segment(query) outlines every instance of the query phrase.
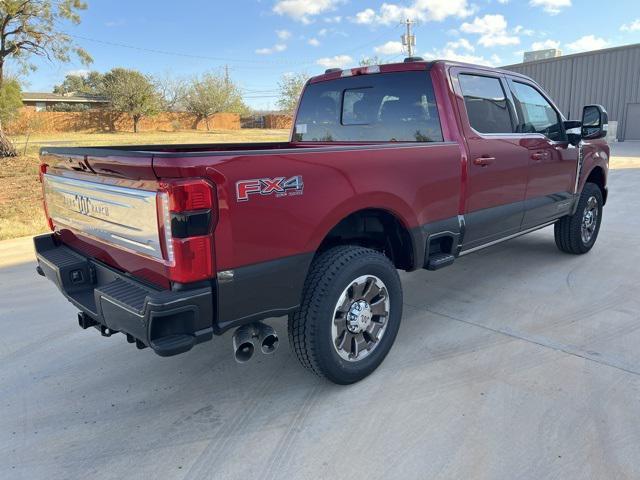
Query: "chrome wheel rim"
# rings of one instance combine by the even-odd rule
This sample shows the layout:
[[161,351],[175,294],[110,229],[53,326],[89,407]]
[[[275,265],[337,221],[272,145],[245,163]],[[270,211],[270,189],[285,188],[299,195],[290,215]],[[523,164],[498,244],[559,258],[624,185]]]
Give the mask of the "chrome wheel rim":
[[588,200],[585,208],[583,212],[581,227],[581,237],[583,244],[588,244],[593,237],[597,226],[599,211],[598,206],[598,202],[595,196],[591,196]]
[[379,344],[386,330],[390,311],[390,304],[388,291],[383,281],[375,275],[363,275],[352,281],[342,292],[334,309],[332,320],[332,343],[335,350],[342,359],[351,362],[360,361],[372,353]]

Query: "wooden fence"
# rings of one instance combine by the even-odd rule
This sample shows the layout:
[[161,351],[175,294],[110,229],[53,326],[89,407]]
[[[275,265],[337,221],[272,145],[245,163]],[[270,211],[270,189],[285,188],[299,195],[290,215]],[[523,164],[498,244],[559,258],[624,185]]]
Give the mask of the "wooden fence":
[[[133,123],[128,115],[115,113],[105,110],[92,110],[81,112],[51,112],[47,111],[39,112],[29,108],[23,108],[16,119],[6,126],[6,131],[11,135],[17,135],[29,133],[88,132],[133,132]],[[205,120],[198,121],[194,115],[184,112],[164,112],[157,115],[141,119],[138,125],[138,131],[175,131],[187,129],[208,130]],[[240,129],[240,118],[238,114],[230,113],[218,113],[209,118],[209,129],[226,129],[231,130]]]

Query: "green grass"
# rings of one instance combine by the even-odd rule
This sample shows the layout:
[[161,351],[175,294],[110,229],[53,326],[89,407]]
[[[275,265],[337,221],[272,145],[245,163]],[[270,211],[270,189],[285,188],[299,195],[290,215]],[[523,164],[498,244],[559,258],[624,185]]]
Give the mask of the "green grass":
[[0,240],[46,232],[47,228],[42,207],[42,196],[41,185],[38,180],[39,150],[42,146],[80,146],[154,144],[211,143],[282,141],[288,138],[289,130],[243,129],[237,130],[195,131],[123,133],[60,133],[44,135],[40,134],[33,135],[28,139],[24,136],[11,137],[18,149],[20,156],[13,158],[0,158]]

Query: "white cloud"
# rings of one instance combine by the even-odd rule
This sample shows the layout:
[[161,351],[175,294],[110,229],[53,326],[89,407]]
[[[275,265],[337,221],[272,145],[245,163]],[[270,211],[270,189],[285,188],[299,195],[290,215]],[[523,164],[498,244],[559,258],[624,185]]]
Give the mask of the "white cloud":
[[384,44],[373,48],[375,53],[385,55],[392,55],[402,53],[403,49],[402,43],[398,41],[389,41]]
[[[435,49],[422,55],[429,60],[442,59],[481,65],[494,66],[501,64],[501,59],[495,54],[487,58],[481,55],[473,54],[474,48],[468,41],[461,39],[463,41],[451,42],[447,42],[442,49]],[[461,48],[466,51],[462,52],[458,50]]]
[[620,28],[620,30],[626,32],[630,32],[639,31],[640,29],[640,18],[636,19],[628,24],[623,24]]
[[119,20],[115,20],[105,21],[104,25],[109,28],[121,27],[126,25],[127,24],[126,20],[122,19],[117,19]]
[[356,23],[365,24],[370,24],[374,23],[387,25],[400,22],[407,18],[424,22],[433,21],[441,21],[451,16],[462,18],[469,16],[473,13],[473,9],[469,5],[467,0],[414,0],[410,7],[392,3],[383,3],[378,12],[370,8],[358,12],[352,20]]
[[74,70],[70,70],[65,72],[65,76],[69,75],[72,76],[79,76],[84,78],[88,76],[90,72],[90,70],[86,69],[78,69]]
[[328,31],[326,28],[325,28],[318,30],[318,35],[323,37],[327,35]]
[[478,44],[487,47],[513,45],[520,44],[520,38],[507,32],[507,22],[503,15],[498,14],[494,15],[487,14],[482,17],[477,17],[470,23],[464,22],[459,29],[463,32],[480,35]]
[[536,32],[532,29],[528,29],[522,26],[523,25],[518,25],[514,28],[513,32],[516,34],[520,34],[528,36],[533,36]]
[[460,49],[466,50],[471,52],[476,51],[474,47],[468,40],[464,38],[460,38],[459,40],[453,41],[447,43],[447,46],[454,49]]
[[324,18],[324,22],[327,23],[341,23],[343,18],[344,17],[337,15],[339,16],[328,17]]
[[276,30],[276,34],[279,39],[284,41],[290,38],[292,34],[291,33],[290,31],[286,30]]
[[376,18],[376,11],[370,8],[364,10],[357,13],[354,19],[355,23],[364,24],[369,24],[374,22]]
[[331,57],[324,57],[317,60],[316,63],[326,68],[342,68],[349,65],[353,63],[353,58],[348,55],[338,55]]
[[260,48],[255,50],[255,53],[261,55],[269,55],[274,53],[281,52],[285,51],[287,49],[287,45],[285,44],[276,44],[272,47],[268,48]]
[[313,17],[328,11],[332,11],[341,0],[278,0],[274,6],[273,11],[278,14],[288,16],[293,19],[306,24],[311,23]]
[[606,47],[609,45],[608,41],[602,38],[592,35],[588,35],[582,37],[577,40],[566,45],[569,50],[573,52],[579,52],[595,50],[601,49]]
[[553,49],[557,49],[560,47],[560,43],[561,42],[550,39],[546,39],[548,40],[533,42],[531,46],[531,50],[538,50]]
[[552,15],[556,15],[561,12],[563,8],[571,7],[572,4],[571,0],[530,0],[529,5],[537,7],[542,7],[544,11]]
[[316,38],[312,38],[308,40],[308,44],[312,46],[316,47],[320,46],[320,41]]

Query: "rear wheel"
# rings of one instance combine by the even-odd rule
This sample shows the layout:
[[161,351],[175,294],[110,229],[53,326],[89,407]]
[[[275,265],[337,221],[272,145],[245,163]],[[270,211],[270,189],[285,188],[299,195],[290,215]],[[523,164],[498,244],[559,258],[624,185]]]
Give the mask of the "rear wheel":
[[349,384],[359,381],[374,371],[387,355],[396,337],[402,313],[402,293],[399,277],[394,266],[386,256],[374,250],[356,246],[339,246],[320,254],[314,261],[305,282],[301,306],[289,319],[289,340],[301,364],[318,375],[340,384]]
[[582,254],[587,252],[592,248],[596,241],[599,231],[602,219],[602,212],[603,200],[602,193],[599,187],[592,183],[587,183],[584,188],[581,194],[576,211],[573,215],[563,217],[556,222],[554,230],[556,244],[559,249],[564,252],[574,254]]

